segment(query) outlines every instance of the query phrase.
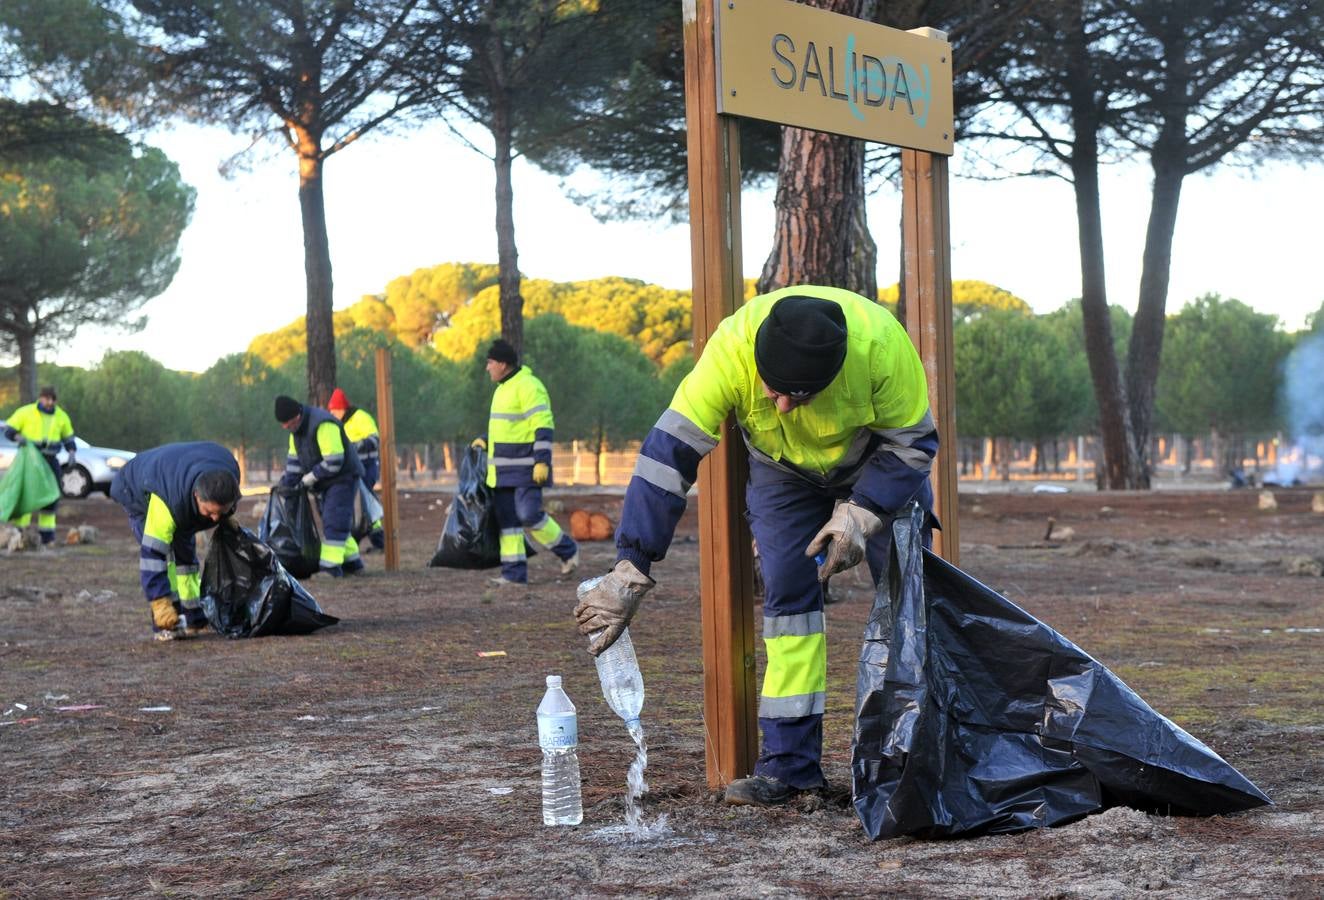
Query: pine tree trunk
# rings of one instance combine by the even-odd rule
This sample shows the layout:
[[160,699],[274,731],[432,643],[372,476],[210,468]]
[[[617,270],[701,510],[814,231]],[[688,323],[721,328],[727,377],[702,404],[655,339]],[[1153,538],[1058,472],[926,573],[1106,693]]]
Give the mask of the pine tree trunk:
[[1139,487],[1135,480],[1136,464],[1125,397],[1115,354],[1106,290],[1101,206],[1098,173],[1098,134],[1100,126],[1092,77],[1088,70],[1087,41],[1079,8],[1074,9],[1063,38],[1069,44],[1074,62],[1069,71],[1068,81],[1074,133],[1071,160],[1077,216],[1082,275],[1082,306],[1084,338],[1098,410],[1103,463],[1098,473],[1101,488],[1120,489]]
[[499,103],[493,111],[491,129],[495,143],[494,161],[496,186],[495,190],[498,254],[499,300],[502,335],[522,357],[523,322],[523,301],[514,226],[512,169],[513,159],[513,133],[509,109]]
[[1128,350],[1126,384],[1134,446],[1138,456],[1141,487],[1149,488],[1152,467],[1147,454],[1164,333],[1166,303],[1170,274],[1172,247],[1183,177],[1183,173],[1176,161],[1164,162],[1157,157],[1161,150],[1156,147],[1154,163],[1155,172],[1150,214],[1145,242],[1138,304]]
[[322,181],[323,163],[320,146],[320,136],[304,130],[297,135],[300,179],[299,195],[304,241],[306,283],[307,401],[320,407],[327,402],[336,382],[335,344],[332,315],[333,299],[333,285]]
[[847,288],[872,299],[877,296],[877,248],[868,230],[863,177],[864,147],[860,140],[790,127],[783,128],[775,206],[774,243],[757,285],[760,293],[795,284],[813,284]]
[[18,332],[15,336],[19,351],[19,396],[20,404],[28,404],[36,401],[38,388],[37,383],[37,363],[35,350],[36,340],[35,331]]

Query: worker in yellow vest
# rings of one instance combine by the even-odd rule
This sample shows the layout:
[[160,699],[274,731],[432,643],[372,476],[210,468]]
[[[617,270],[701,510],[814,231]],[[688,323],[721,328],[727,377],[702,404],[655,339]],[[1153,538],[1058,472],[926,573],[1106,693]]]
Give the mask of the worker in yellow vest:
[[611,572],[587,585],[576,612],[580,633],[596,636],[589,650],[596,655],[612,644],[631,620],[643,596],[655,585],[649,571],[667,552],[701,459],[716,446],[727,416],[734,414],[749,454],[748,520],[760,551],[764,583],[763,634],[768,658],[758,711],[763,746],[752,776],[736,779],[725,789],[727,803],[768,806],[784,803],[800,792],[824,786],[821,759],[826,676],[823,586],[829,577],[867,559],[875,585],[885,576],[890,546],[889,519],[916,503],[931,511],[930,467],[938,447],[923,367],[904,329],[882,305],[847,290],[798,285],[755,297],[719,324],[698,361],[644,441],[626,493],[616,539],[618,560]]
[[542,507],[542,488],[551,484],[554,419],[547,390],[529,368],[521,365],[513,345],[499,338],[491,345],[486,358],[486,371],[497,387],[492,400],[486,443],[481,437],[473,443],[488,448],[487,485],[495,489],[494,506],[500,533],[501,576],[493,580],[503,585],[528,583],[524,529],[561,561],[560,573],[567,576],[579,566],[579,546]]
[[[67,464],[72,466],[76,459],[76,447],[72,423],[66,411],[57,404],[57,391],[52,385],[40,388],[37,402],[20,407],[8,417],[4,429],[5,436],[16,444],[33,443],[51,468],[58,484],[61,479],[61,468],[57,458],[61,448],[67,451]],[[49,505],[38,511],[38,528],[42,545],[51,545],[54,541],[59,497]],[[31,512],[14,520],[17,527],[26,528],[31,522]]]

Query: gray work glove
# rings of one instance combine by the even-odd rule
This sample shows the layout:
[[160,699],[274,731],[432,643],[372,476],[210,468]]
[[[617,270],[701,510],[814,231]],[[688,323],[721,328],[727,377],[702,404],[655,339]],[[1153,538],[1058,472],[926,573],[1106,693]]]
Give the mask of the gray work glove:
[[848,501],[838,503],[831,517],[810,543],[805,552],[807,557],[814,557],[826,550],[825,558],[818,568],[819,581],[825,581],[833,575],[857,565],[864,557],[868,539],[884,527],[883,520],[864,507]]
[[621,559],[608,574],[581,583],[578,593],[580,599],[575,609],[579,632],[586,636],[603,631],[589,646],[589,652],[595,657],[613,644],[631,621],[644,595],[655,586],[656,582],[641,572],[629,561]]
[[307,489],[312,490],[317,481],[317,477],[314,471],[310,471],[301,478],[300,483]]

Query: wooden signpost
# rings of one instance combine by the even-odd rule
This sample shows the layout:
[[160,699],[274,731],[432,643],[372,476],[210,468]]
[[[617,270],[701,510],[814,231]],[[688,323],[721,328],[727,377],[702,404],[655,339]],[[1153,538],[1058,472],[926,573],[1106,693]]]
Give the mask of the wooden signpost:
[[[904,32],[783,0],[682,0],[693,282],[695,352],[699,355],[719,322],[736,310],[743,300],[740,223],[738,115],[903,146],[903,219],[907,328],[925,364],[932,411],[945,443],[934,466],[935,509],[945,530],[935,537],[935,550],[954,563],[957,537],[951,361],[951,312],[946,158],[953,139],[950,46],[941,33],[926,29]],[[742,513],[747,454],[736,427],[729,419],[717,447],[699,468],[701,610],[705,680],[705,741],[708,784],[717,787],[751,773],[758,751],[754,597],[750,537]]]
[[380,479],[382,488],[383,526],[385,541],[385,570],[394,572],[399,570],[399,537],[396,477],[397,458],[395,448],[392,367],[392,358],[389,349],[380,347],[375,350],[377,415],[380,444]]

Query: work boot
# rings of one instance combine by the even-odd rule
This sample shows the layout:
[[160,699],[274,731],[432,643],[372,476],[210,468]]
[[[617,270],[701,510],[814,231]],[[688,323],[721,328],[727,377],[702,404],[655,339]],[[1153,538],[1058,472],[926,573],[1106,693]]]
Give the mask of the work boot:
[[384,530],[380,529],[375,529],[369,535],[369,542],[371,547],[379,551],[384,551],[385,547]]
[[573,573],[579,567],[580,559],[580,555],[577,548],[575,552],[570,558],[561,561],[560,574],[564,576]]
[[176,630],[166,629],[158,629],[154,627],[152,635],[154,641],[161,642],[174,641],[177,637]]
[[733,805],[748,805],[766,807],[783,805],[795,796],[800,791],[775,778],[759,775],[755,775],[734,781],[727,786],[724,796],[724,802]]
[[341,566],[338,565],[333,567],[325,567],[319,568],[319,572],[334,578],[340,578],[344,577],[344,572]]
[[345,562],[342,567],[343,573],[347,576],[351,576],[365,573],[365,564],[360,560],[354,560]]
[[527,587],[527,582],[518,582],[499,576],[488,578],[489,583],[501,588],[514,587]]

